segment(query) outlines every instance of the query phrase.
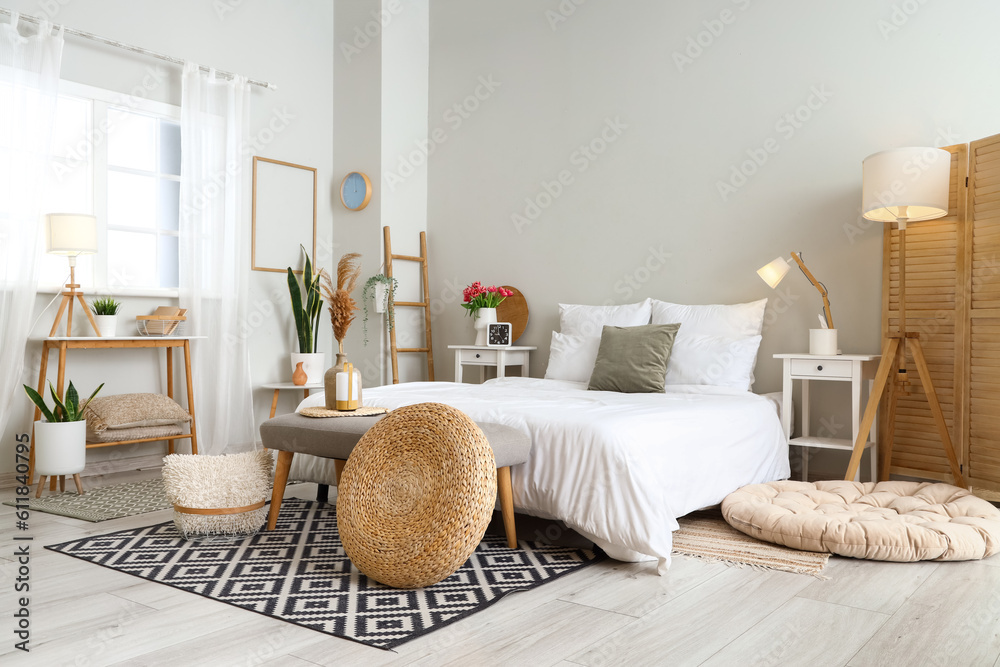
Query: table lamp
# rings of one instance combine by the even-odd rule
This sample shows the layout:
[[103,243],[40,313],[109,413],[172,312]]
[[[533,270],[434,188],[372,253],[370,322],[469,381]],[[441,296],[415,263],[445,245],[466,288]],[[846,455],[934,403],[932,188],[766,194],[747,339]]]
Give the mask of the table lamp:
[[77,256],[84,254],[96,254],[98,247],[96,216],[82,214],[55,213],[46,215],[45,233],[46,253],[68,256],[70,268],[70,278],[62,295],[62,300],[55,320],[49,333],[50,337],[55,335],[64,312],[68,312],[66,337],[72,336],[72,326],[74,299],[79,301],[96,335],[100,335],[99,329],[83,297],[83,292],[78,290],[80,285],[75,283],[75,269]]
[[[827,289],[824,284],[818,281],[805,265],[801,258],[801,253],[792,252],[791,256],[802,272],[810,282],[819,292],[823,300],[824,314],[819,318],[823,329],[810,329],[810,354],[821,354],[830,355],[837,354],[837,336],[833,321]],[[779,257],[757,270],[758,275],[774,290],[791,268],[791,264],[783,257]]]
[[[887,435],[881,448],[884,463],[891,462],[893,443],[893,418],[898,393],[906,394],[907,378],[907,351],[911,355],[936,425],[957,486],[966,486],[939,401],[933,385],[918,334],[907,330],[906,313],[906,231],[908,223],[939,218],[948,214],[951,167],[951,154],[943,149],[920,147],[906,147],[876,153],[863,160],[863,197],[862,214],[866,219],[897,224],[899,232],[899,305],[897,330],[888,334],[883,340],[882,355],[845,478],[852,481],[860,463],[864,445],[868,440],[878,406],[884,394],[888,390]],[[887,480],[889,465],[880,466],[880,480]],[[894,364],[897,369],[893,382],[888,382]]]

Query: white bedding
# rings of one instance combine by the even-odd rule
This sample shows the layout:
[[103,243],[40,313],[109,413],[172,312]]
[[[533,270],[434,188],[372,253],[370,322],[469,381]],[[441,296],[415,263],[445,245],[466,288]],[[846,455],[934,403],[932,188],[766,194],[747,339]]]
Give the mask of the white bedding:
[[[493,380],[480,385],[440,382],[412,383],[365,389],[364,404],[394,408],[421,402],[439,402],[457,407],[476,421],[508,424],[532,435],[532,451],[526,464],[511,467],[514,502],[519,512],[562,521],[604,549],[614,559],[632,561],[658,558],[661,572],[669,565],[673,531],[679,527],[675,519],[697,509],[720,503],[725,496],[743,485],[788,478],[788,449],[774,405],[766,398],[744,391],[700,385],[670,386],[665,394],[627,394],[587,391],[585,383],[515,377]],[[303,401],[299,408],[324,404],[322,392]]]

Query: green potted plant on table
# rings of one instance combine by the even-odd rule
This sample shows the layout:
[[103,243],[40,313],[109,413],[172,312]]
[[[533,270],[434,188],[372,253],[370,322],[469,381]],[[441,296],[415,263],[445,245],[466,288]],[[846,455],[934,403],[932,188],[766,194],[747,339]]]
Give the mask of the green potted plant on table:
[[322,384],[325,370],[325,353],[317,352],[319,320],[323,305],[320,289],[320,273],[314,273],[310,258],[304,247],[300,245],[305,260],[301,284],[291,267],[287,267],[287,279],[292,309],[298,340],[298,352],[291,353],[291,366],[293,374],[300,364],[306,375],[306,384]]
[[[34,434],[35,470],[42,478],[55,475],[74,475],[78,492],[83,493],[78,474],[86,467],[86,423],[84,415],[87,406],[102,388],[103,382],[81,405],[78,392],[70,381],[64,397],[60,397],[50,382],[49,386],[55,407],[50,410],[39,393],[27,385],[23,385],[28,396],[40,411],[45,420],[35,422]],[[39,481],[39,494],[43,484]]]
[[116,337],[117,316],[122,304],[110,296],[95,299],[91,302],[90,307],[95,316],[95,318],[101,337]]

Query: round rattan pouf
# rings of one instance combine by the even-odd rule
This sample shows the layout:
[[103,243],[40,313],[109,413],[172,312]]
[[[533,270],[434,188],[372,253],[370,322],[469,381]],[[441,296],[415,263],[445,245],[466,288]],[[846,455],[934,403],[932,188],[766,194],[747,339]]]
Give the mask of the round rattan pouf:
[[466,414],[452,407],[435,403],[423,403],[394,410],[368,430],[355,447],[344,467],[337,496],[337,522],[344,549],[355,566],[371,579],[396,588],[423,588],[447,578],[466,562],[480,542],[491,519],[497,492],[497,474],[493,452],[483,432]]

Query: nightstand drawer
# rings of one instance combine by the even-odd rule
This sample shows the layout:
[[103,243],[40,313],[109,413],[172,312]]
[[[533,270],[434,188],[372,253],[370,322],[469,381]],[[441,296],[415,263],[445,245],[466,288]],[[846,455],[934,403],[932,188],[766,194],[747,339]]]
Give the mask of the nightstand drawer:
[[498,362],[498,349],[482,350],[470,350],[461,350],[461,363],[465,364],[474,365],[480,364],[487,365],[496,365]]
[[830,360],[826,359],[816,360],[803,358],[799,359],[791,359],[790,369],[792,377],[825,377],[850,379],[852,375],[852,362],[848,360]]

